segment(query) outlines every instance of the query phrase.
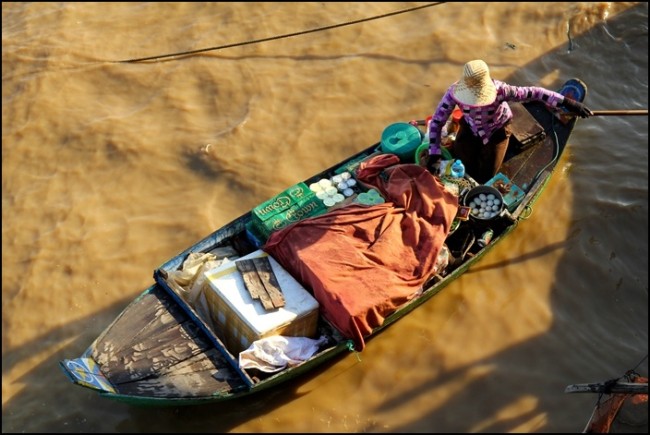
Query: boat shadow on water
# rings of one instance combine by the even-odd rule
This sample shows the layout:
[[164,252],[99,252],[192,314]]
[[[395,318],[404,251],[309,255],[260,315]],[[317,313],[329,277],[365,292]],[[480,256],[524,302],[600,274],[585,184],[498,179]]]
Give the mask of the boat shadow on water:
[[[61,380],[60,370],[56,369],[60,361],[72,352],[84,349],[96,338],[103,328],[119,315],[131,299],[124,299],[103,310],[77,320],[35,338],[3,354],[3,373],[8,373],[20,362],[33,357],[35,346],[45,343],[67,342],[66,346],[61,346],[42,362],[24,373],[17,381],[24,384],[23,391],[14,395],[4,406],[3,415],[9,415],[33,408],[34,403],[40,403],[44,409],[58,409],[46,426],[55,432],[66,432],[77,425],[97,432],[190,433],[204,430],[208,421],[214,432],[227,432],[249,420],[262,416],[275,407],[281,407],[309,392],[299,392],[305,379],[288,380],[281,389],[263,391],[247,398],[223,402],[216,406],[207,404],[194,406],[162,407],[133,406],[104,398],[91,390],[81,391],[73,397],[69,395],[69,383]],[[327,362],[313,370],[314,377],[326,375],[329,380],[334,374],[328,371],[335,362]],[[3,419],[3,432],[18,432],[26,428],[11,427],[8,419]],[[349,364],[345,364],[335,372],[341,374]],[[65,407],[60,406],[61,398],[65,398]],[[98,419],[92,419],[98,415],[97,410],[102,410]]]

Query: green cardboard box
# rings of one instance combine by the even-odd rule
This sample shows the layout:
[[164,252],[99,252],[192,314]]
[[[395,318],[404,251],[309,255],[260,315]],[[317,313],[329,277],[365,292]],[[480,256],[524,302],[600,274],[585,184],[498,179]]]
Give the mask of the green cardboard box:
[[313,195],[294,205],[286,211],[278,213],[266,220],[253,219],[253,227],[257,233],[267,239],[272,232],[283,228],[293,223],[297,222],[306,218],[316,216],[326,212],[327,208],[320,199],[314,195]]
[[254,217],[262,221],[267,220],[276,215],[289,209],[293,206],[309,197],[314,195],[314,194],[305,183],[302,182],[290,187],[284,191],[259,205],[252,210]]

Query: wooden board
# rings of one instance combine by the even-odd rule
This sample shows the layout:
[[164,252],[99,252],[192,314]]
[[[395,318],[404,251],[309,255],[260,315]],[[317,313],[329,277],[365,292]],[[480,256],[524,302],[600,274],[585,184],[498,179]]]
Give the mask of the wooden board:
[[615,383],[600,383],[574,384],[570,385],[565,388],[565,393],[590,393],[613,394],[648,394],[648,383],[621,382],[617,382]]
[[516,102],[509,102],[508,105],[510,106],[513,116],[511,123],[511,129],[512,135],[511,140],[518,143],[521,149],[524,149],[544,139],[547,134],[541,124],[536,120],[524,106],[522,103]]
[[[505,175],[515,184],[526,192],[532,187],[544,170],[554,167],[563,151],[577,119],[575,116],[560,121],[556,115],[548,111],[544,104],[535,101],[522,104],[537,122],[546,131],[544,140],[535,142],[530,146],[525,148],[519,153],[512,155],[506,152],[506,158],[500,170]],[[566,95],[579,101],[583,101],[587,92],[587,87],[583,82],[577,79],[570,79],[557,92]]]
[[239,272],[242,274],[242,278],[249,293],[254,300],[259,300],[267,311],[285,306],[285,300],[271,265],[267,257],[253,258],[255,259],[238,260],[235,262]]
[[266,256],[253,259],[257,272],[272,302],[274,307],[278,308],[285,305],[285,300],[281,288],[273,271],[270,262]]

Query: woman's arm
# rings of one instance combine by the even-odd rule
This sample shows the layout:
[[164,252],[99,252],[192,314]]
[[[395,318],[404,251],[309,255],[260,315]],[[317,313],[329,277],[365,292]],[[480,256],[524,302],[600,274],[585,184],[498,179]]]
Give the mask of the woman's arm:
[[432,117],[429,129],[429,155],[441,155],[441,135],[442,129],[455,107],[456,103],[452,96],[454,85],[451,85],[448,89],[438,105]]

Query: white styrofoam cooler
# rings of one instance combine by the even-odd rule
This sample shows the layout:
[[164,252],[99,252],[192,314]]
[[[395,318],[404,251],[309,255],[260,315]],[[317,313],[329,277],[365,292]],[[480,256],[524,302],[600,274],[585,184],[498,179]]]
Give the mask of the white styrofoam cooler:
[[218,267],[205,272],[205,285],[203,290],[209,305],[211,318],[221,338],[230,352],[236,355],[250,346],[255,340],[272,335],[299,336],[312,338],[316,335],[319,305],[315,298],[272,257],[260,249],[241,258],[248,259],[267,256],[284,296],[286,306],[267,312],[259,300],[253,300],[246,288],[244,281],[234,262],[226,262]]

